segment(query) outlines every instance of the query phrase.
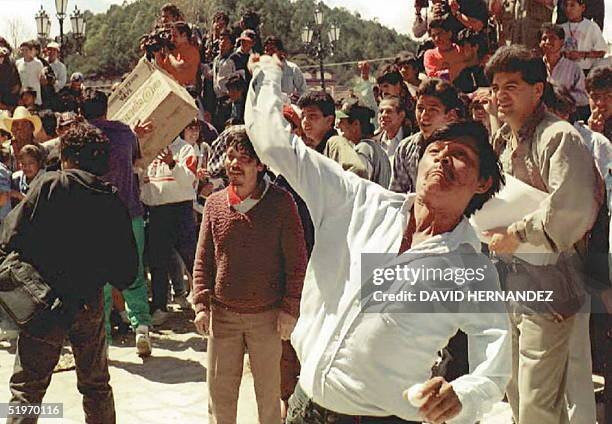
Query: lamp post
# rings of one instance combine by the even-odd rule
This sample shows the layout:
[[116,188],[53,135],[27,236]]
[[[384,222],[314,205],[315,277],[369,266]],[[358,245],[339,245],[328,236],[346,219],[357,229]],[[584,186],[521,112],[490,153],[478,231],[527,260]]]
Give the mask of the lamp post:
[[70,18],[71,22],[72,30],[75,38],[77,42],[77,52],[81,53],[82,46],[82,42],[85,35],[86,25],[86,21],[84,16],[75,4],[75,8]]
[[[84,15],[76,6],[71,16],[69,17],[72,25],[72,30],[80,51],[82,42],[85,35],[86,25],[86,20]],[[63,59],[64,53],[64,21],[68,16],[67,12],[69,0],[55,0],[56,14],[59,24],[60,59]],[[39,38],[46,40],[50,33],[51,21],[48,15],[42,6],[35,16],[38,34]]]
[[35,16],[37,31],[38,38],[39,38],[43,47],[46,45],[46,42],[50,33],[51,21],[49,17],[42,7],[42,4],[40,9]]
[[321,4],[318,4],[314,13],[314,26],[305,26],[302,31],[302,41],[308,51],[315,56],[319,60],[319,64],[321,81],[321,87],[325,92],[324,59],[328,54],[333,55],[333,51],[340,36],[340,27],[336,24],[332,23],[328,32],[329,45],[324,41],[324,16]]
[[56,15],[59,22],[60,34],[60,58],[63,59],[64,36],[63,27],[63,22],[66,17],[66,13],[68,6],[68,0],[55,0],[56,11]]

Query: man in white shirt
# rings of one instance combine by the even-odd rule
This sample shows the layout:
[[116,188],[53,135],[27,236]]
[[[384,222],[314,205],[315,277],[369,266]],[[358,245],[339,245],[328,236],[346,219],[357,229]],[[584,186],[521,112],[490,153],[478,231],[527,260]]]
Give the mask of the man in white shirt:
[[265,39],[264,46],[265,53],[269,55],[276,54],[281,59],[283,76],[282,74],[281,91],[289,96],[292,100],[294,102],[307,92],[308,88],[302,72],[298,65],[288,60],[287,59],[287,52],[281,39],[275,36],[270,36]]
[[40,78],[44,67],[41,61],[35,57],[34,45],[30,42],[25,42],[20,45],[20,51],[23,57],[16,61],[16,64],[21,81],[22,87],[31,87],[37,92],[36,105],[42,105],[41,87]]
[[389,158],[391,165],[393,166],[394,157],[400,142],[409,135],[404,130],[403,126],[406,116],[406,112],[399,97],[395,96],[388,96],[381,101],[378,107],[378,120],[381,131],[373,139],[380,143],[383,149]]
[[[302,365],[299,384],[289,402],[288,423],[317,424],[327,422],[398,423],[404,420],[472,424],[497,401],[501,400],[510,375],[508,320],[506,313],[481,315],[469,313],[444,314],[414,313],[362,313],[362,254],[367,252],[386,253],[395,258],[399,252],[407,252],[398,258],[413,267],[448,267],[450,257],[463,251],[470,252],[488,266],[489,282],[498,285],[497,275],[488,259],[479,254],[480,245],[475,232],[466,219],[499,189],[502,178],[485,129],[477,123],[461,123],[434,137],[424,149],[418,175],[416,195],[393,193],[376,184],[343,171],[342,167],[307,147],[302,140],[292,137],[289,126],[282,116],[281,85],[282,70],[277,58],[263,57],[248,96],[245,117],[247,131],[260,158],[283,174],[307,205],[313,220],[316,241],[306,274],[299,319],[291,339]],[[421,392],[428,400],[419,410],[401,397],[404,389],[428,379],[436,354],[456,332],[459,327],[469,336],[471,374],[460,377],[449,384],[440,377],[427,381]],[[419,279],[417,286],[428,283]]]
[[56,81],[54,85],[55,92],[58,93],[66,85],[67,79],[67,73],[66,66],[59,60],[60,46],[57,42],[49,42],[46,48],[47,59],[56,77]]

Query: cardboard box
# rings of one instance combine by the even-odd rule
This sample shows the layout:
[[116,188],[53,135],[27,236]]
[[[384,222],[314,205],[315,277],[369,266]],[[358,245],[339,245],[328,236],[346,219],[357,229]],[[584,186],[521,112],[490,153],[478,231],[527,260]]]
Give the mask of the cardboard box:
[[151,121],[153,125],[153,131],[140,139],[140,144],[142,159],[138,161],[137,166],[143,168],[152,162],[161,150],[169,145],[198,113],[194,100],[188,92],[166,72],[144,58],[142,58],[131,73],[113,93],[109,99],[108,119],[121,121],[133,128],[138,121],[142,122]]

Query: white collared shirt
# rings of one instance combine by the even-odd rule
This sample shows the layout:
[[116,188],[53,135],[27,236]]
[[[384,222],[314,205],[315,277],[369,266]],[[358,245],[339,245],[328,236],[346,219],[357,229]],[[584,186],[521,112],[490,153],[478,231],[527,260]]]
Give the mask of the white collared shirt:
[[[455,314],[446,316],[442,314],[361,314],[361,253],[398,253],[414,197],[389,191],[342,169],[340,165],[309,148],[300,140],[291,136],[290,129],[282,116],[280,91],[281,71],[265,57],[248,93],[245,117],[247,131],[261,161],[279,171],[307,204],[314,224],[316,241],[307,270],[301,302],[300,317],[292,336],[292,343],[301,362],[300,386],[314,402],[333,411],[352,415],[397,416],[409,420],[420,420],[416,409],[402,398],[402,392],[410,386],[427,380],[437,353],[460,326],[469,336],[471,374],[456,379],[452,384],[463,406],[461,414],[448,423],[474,423],[495,402],[501,400],[510,375],[511,357],[507,315]],[[466,244],[479,250],[479,242],[473,229],[465,219],[451,232],[433,237],[408,251],[422,257],[451,252]]]
[[[252,194],[248,197],[244,199],[239,203],[232,205],[230,202],[230,206],[240,213],[245,214],[258,204],[260,201],[266,194],[269,188],[270,182],[271,182],[269,177],[266,173],[263,177],[263,181],[264,187],[262,192],[260,196],[256,198],[252,197]],[[228,204],[229,202],[229,193],[228,191]]]
[[397,149],[400,143],[404,138],[404,134],[402,126],[400,127],[397,133],[393,139],[389,139],[386,132],[383,132],[381,139],[381,144],[386,153],[389,158],[391,165],[393,166],[394,157]]

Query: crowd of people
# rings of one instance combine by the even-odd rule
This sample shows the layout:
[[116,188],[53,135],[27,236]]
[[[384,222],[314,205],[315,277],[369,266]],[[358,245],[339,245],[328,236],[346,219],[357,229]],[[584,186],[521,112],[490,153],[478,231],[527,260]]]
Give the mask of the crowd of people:
[[[371,77],[371,62],[359,62],[355,85],[343,99],[310,87],[277,34],[260,34],[260,17],[249,9],[233,27],[226,12],[215,13],[208,34],[187,22],[176,4],[163,5],[152,33],[141,38],[141,53],[191,93],[199,113],[147,166],[139,167],[140,139],[165,123],[141,121],[133,128],[108,117],[109,93],[84,86],[84,76],[76,71],[69,78],[57,43],[22,42],[17,60],[10,44],[0,36],[0,240],[3,253],[16,251],[46,279],[64,305],[18,328],[0,308],[0,336],[17,338],[16,362],[10,384],[13,404],[41,403],[66,336],[72,344],[87,423],[115,423],[107,354],[117,320],[133,330],[138,355],[152,355],[150,329],[163,327],[176,308],[195,311],[194,328],[208,338],[207,375],[210,423],[235,424],[244,353],[248,352],[255,388],[259,422],[267,424],[381,423],[474,423],[506,396],[516,424],[592,424],[597,422],[592,370],[605,373],[607,414],[612,415],[608,337],[612,297],[608,263],[612,178],[612,66],[603,34],[603,3],[592,0],[435,0],[416,3],[413,36],[422,39],[417,52],[401,51]],[[371,298],[363,298],[361,265],[363,253],[390,254],[378,263],[382,268],[399,257],[412,268],[466,268],[468,255],[486,268],[491,290],[551,289],[556,298],[542,310],[514,302],[493,314],[482,305],[463,313],[435,313],[433,309],[397,312],[391,302],[367,314]],[[468,219],[498,192],[510,176],[547,195],[522,219],[478,235]],[[554,262],[536,266],[516,254],[524,244],[558,254]],[[416,407],[404,398],[403,390],[418,382],[424,405]],[[592,352],[591,343],[603,330],[603,343]],[[420,279],[416,285],[435,287],[443,282]],[[603,313],[591,318],[591,306]],[[9,423],[34,422],[15,417]],[[393,286],[399,293],[410,284]]]

